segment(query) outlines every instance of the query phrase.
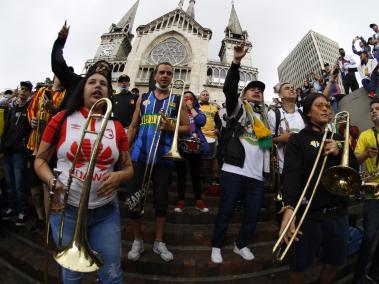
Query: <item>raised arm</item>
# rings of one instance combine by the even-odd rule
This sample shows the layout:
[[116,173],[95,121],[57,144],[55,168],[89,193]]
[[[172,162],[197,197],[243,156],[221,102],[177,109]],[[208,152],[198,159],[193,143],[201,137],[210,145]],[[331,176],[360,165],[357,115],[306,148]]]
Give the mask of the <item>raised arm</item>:
[[54,74],[58,77],[64,87],[68,89],[77,84],[80,79],[81,81],[81,76],[70,71],[68,66],[63,56],[63,50],[67,38],[69,33],[69,26],[68,28],[66,20],[64,24],[58,35],[58,37],[54,43],[51,55],[51,60],[52,70]]

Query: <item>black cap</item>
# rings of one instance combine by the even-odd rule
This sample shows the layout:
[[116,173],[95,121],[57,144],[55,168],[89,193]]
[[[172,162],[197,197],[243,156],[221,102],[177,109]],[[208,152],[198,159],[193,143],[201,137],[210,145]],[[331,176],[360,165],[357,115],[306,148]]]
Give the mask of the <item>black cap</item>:
[[329,66],[329,63],[324,63],[324,67]]
[[4,94],[6,95],[11,94],[13,94],[13,91],[10,89],[6,89],[8,90],[5,90]]
[[24,86],[28,88],[30,90],[28,91],[32,91],[33,87],[33,84],[29,81],[21,81],[20,84],[20,86]]
[[370,28],[374,28],[372,27],[377,26],[377,24],[373,23],[369,25]]
[[119,76],[118,81],[120,83],[126,83],[130,82],[130,77],[128,75],[122,74],[124,75]]
[[260,89],[263,93],[265,89],[265,84],[263,82],[259,81],[251,81],[251,83],[250,81],[244,89],[244,92],[249,89],[256,87]]

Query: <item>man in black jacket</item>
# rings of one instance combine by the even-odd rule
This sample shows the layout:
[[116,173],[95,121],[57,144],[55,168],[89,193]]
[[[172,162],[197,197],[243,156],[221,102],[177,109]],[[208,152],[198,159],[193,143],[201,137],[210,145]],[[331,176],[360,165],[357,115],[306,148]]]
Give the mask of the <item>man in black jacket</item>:
[[[221,193],[218,213],[215,224],[212,242],[212,249],[211,260],[215,263],[223,263],[221,252],[228,226],[238,201],[242,199],[244,203],[244,216],[240,232],[236,240],[233,251],[249,262],[254,259],[254,255],[248,247],[257,223],[264,192],[263,179],[263,163],[264,159],[265,139],[271,139],[271,131],[264,126],[261,120],[263,119],[260,106],[263,102],[264,83],[257,81],[250,82],[243,91],[241,97],[238,92],[238,86],[240,78],[239,68],[242,59],[246,54],[248,49],[243,43],[234,47],[234,59],[226,77],[223,91],[226,97],[226,109],[229,120],[227,124],[222,153],[224,161],[221,174]],[[272,146],[268,142],[268,147]]]
[[[54,43],[51,56],[51,63],[53,72],[59,79],[66,90],[66,94],[59,108],[59,110],[65,109],[75,89],[82,80],[83,78],[79,75],[73,72],[73,69],[67,65],[65,60],[63,56],[63,49],[65,45],[69,32],[69,27],[67,27],[67,23],[65,21],[64,25],[58,34],[58,37]],[[96,72],[104,74],[108,81],[108,84],[111,85],[112,79],[111,77],[112,69],[111,65],[105,60],[99,60],[88,69],[96,68]]]
[[27,116],[27,111],[29,100],[32,94],[33,85],[28,81],[24,81],[20,83],[21,88],[17,99],[7,112],[2,139],[2,149],[4,156],[4,172],[6,183],[6,188],[8,195],[8,209],[2,214],[2,220],[9,220],[18,215],[16,226],[24,226],[27,220],[27,212],[28,204],[26,190],[25,178],[27,170],[26,162],[27,154],[26,144],[29,136],[30,128]]

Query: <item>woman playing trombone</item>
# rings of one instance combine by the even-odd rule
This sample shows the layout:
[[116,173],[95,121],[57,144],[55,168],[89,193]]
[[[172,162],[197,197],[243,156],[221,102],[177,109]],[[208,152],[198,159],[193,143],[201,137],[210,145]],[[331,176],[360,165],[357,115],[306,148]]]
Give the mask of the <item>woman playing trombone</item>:
[[[320,283],[332,283],[337,271],[337,267],[343,263],[346,257],[346,250],[348,238],[348,217],[345,198],[334,195],[328,191],[326,187],[319,183],[312,203],[298,234],[289,251],[290,278],[289,283],[304,283],[304,271],[310,267],[314,259],[322,248],[321,259],[324,264],[320,277]],[[331,111],[330,102],[321,94],[312,93],[304,100],[303,107],[306,123],[306,127],[297,134],[293,135],[289,140],[286,147],[284,167],[283,202],[283,219],[280,231],[280,236],[294,212],[297,203],[301,202],[299,211],[303,212],[305,205],[309,202],[310,193],[314,187],[317,177],[320,173],[321,162],[316,161],[316,157],[322,144],[325,129],[328,124]],[[327,155],[326,169],[340,164],[342,152],[335,139],[326,138],[320,159]],[[295,226],[300,218],[301,214],[297,214],[284,237],[285,244],[289,241],[295,231]],[[316,169],[304,198],[299,202],[299,198],[308,180],[315,161],[319,163]],[[350,164],[353,164],[354,168],[358,168],[357,162],[351,150],[349,156]]]
[[[82,148],[78,149],[79,144],[78,137],[80,137],[90,109],[100,99],[109,97],[112,92],[111,84],[103,73],[91,70],[82,81],[77,90],[77,94],[73,96],[66,110],[57,114],[49,123],[43,135],[41,144],[35,160],[35,170],[39,177],[51,188],[56,183],[53,207],[59,207],[60,194],[66,186],[70,177],[71,167],[75,155],[80,152],[72,174],[76,177],[72,181],[64,214],[65,219],[62,238],[62,245],[65,246],[71,239],[76,221],[76,217],[83,188],[83,184],[77,178],[86,179],[85,169],[87,168],[96,137],[93,133],[87,133],[84,138]],[[122,272],[120,264],[121,252],[120,219],[119,208],[117,198],[117,190],[120,184],[128,180],[134,174],[128,151],[128,141],[122,125],[117,121],[108,121],[100,146],[99,154],[95,163],[94,173],[90,179],[91,183],[88,207],[88,216],[84,216],[87,221],[87,237],[90,247],[100,255],[103,263],[99,271],[99,277],[102,283],[122,283]],[[60,223],[62,213],[53,211],[50,219],[53,238],[56,244],[60,243],[59,237]],[[82,273],[63,268],[62,275],[64,283],[81,283]],[[56,179],[49,165],[52,155],[57,155],[57,167],[62,173]],[[91,116],[89,127],[91,131],[99,131],[101,123],[100,119]],[[94,113],[102,113],[102,104]]]

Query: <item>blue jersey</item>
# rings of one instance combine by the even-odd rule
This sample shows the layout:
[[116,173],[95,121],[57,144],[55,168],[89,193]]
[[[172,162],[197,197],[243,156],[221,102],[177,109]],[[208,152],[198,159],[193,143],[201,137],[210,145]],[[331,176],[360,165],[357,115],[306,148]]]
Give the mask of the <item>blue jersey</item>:
[[[167,111],[167,115],[172,122],[175,123],[177,116],[180,100],[180,96],[172,95],[160,100],[156,98],[155,93],[152,91],[143,95],[140,108],[140,124],[137,137],[132,149],[131,156],[132,161],[137,161],[146,163],[148,158],[149,153],[153,139],[154,133],[159,126],[157,124],[161,110]],[[155,160],[155,163],[172,164],[172,161],[162,159],[161,157],[169,152],[173,139],[173,132],[162,131]],[[158,130],[154,144],[153,151],[155,150],[157,137],[159,133]],[[148,164],[152,162],[153,154],[152,152]]]

